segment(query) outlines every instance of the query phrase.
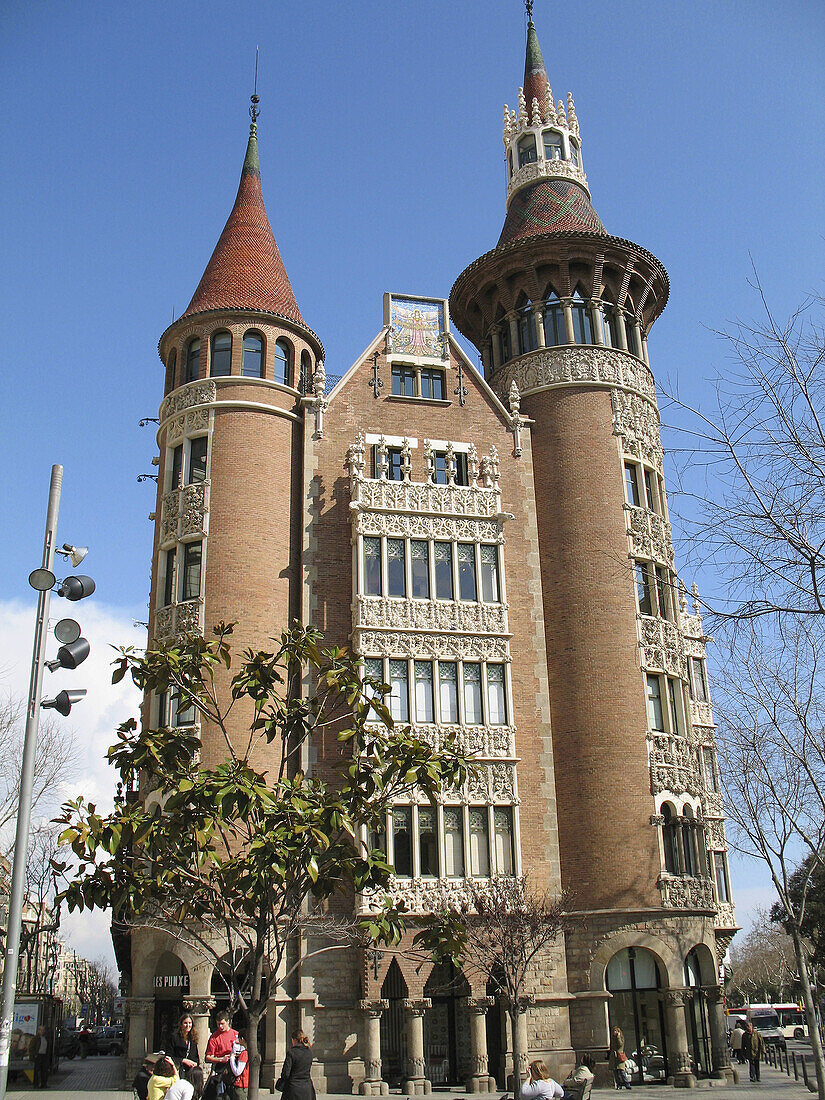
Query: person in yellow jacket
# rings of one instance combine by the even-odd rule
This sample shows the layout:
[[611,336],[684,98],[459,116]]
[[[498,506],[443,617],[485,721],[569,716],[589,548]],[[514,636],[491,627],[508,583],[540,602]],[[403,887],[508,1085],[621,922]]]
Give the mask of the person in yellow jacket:
[[173,1061],[167,1055],[156,1062],[153,1073],[148,1082],[147,1100],[164,1100],[166,1093],[171,1086],[178,1082],[179,1078]]

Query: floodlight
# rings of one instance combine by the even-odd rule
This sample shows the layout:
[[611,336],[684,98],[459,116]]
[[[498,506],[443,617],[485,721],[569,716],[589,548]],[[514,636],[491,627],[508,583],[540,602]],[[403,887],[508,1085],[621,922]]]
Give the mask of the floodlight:
[[69,618],[65,618],[58,621],[54,629],[55,638],[62,644],[69,644],[77,641],[81,634],[81,626],[74,620]]
[[95,583],[92,578],[84,575],[78,575],[69,577],[63,580],[58,590],[58,595],[66,598],[71,601],[76,602],[92,594],[95,590]]
[[89,642],[81,637],[72,643],[64,645],[59,649],[55,660],[45,662],[45,666],[52,672],[59,668],[75,669],[88,657],[90,650]]
[[82,699],[86,694],[86,689],[62,690],[54,699],[44,700],[40,703],[43,709],[54,709],[64,716],[68,716],[73,705]]

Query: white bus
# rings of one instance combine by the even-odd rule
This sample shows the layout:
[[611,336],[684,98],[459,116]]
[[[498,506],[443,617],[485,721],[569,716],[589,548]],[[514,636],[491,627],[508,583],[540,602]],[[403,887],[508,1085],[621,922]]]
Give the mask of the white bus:
[[771,1006],[777,1013],[779,1017],[781,1029],[786,1038],[802,1039],[808,1036],[808,1029],[804,1009],[797,1004],[789,1003],[785,1004],[775,1004]]

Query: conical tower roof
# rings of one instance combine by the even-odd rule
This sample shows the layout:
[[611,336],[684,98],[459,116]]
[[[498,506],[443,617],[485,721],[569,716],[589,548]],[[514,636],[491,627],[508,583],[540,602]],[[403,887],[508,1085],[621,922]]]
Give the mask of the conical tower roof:
[[531,17],[528,24],[524,80],[523,86],[525,99],[529,109],[534,98],[538,100],[539,104],[544,104],[549,82],[534,23]]
[[273,313],[305,326],[267,216],[262,195],[256,128],[253,122],[234,206],[193,297],[182,317],[212,310],[241,309]]

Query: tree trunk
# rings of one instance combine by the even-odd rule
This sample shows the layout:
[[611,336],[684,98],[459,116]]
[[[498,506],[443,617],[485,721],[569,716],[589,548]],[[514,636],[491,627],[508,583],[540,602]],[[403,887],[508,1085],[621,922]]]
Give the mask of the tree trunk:
[[250,1011],[248,1015],[248,1029],[247,1042],[249,1073],[248,1100],[258,1100],[260,1083],[260,1077],[261,1057],[258,1044],[258,1026],[263,1013]]
[[521,1072],[520,1068],[522,1056],[518,1009],[508,1008],[508,1014],[510,1018],[512,1041],[513,1075],[513,1094],[514,1100],[521,1100]]
[[817,1089],[819,1100],[825,1100],[825,1062],[813,995],[810,983],[806,953],[801,934],[796,921],[791,921],[790,930],[793,941],[795,955],[799,972],[806,1018],[812,1050],[817,1081]]

